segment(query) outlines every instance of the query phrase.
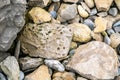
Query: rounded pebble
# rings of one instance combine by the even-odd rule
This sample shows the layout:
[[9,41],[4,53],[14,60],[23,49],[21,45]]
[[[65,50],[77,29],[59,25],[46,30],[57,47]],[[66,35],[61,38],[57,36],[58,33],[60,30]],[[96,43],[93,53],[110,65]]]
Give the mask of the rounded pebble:
[[58,17],[57,16],[57,15],[56,11],[50,11],[51,16],[54,18]]
[[88,27],[89,26],[90,29],[93,30],[95,26],[94,22],[90,19],[86,19],[85,21],[84,19],[84,25],[85,23]]
[[107,36],[104,37],[104,42],[109,45],[110,45],[111,41],[109,37]]
[[118,12],[117,8],[110,8],[109,13],[110,15],[115,16],[116,16]]

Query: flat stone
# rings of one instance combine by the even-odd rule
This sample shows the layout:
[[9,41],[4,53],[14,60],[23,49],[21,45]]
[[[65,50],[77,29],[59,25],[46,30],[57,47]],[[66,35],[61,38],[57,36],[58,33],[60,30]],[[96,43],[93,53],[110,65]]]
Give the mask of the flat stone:
[[98,11],[108,11],[113,1],[114,0],[95,0],[96,8],[97,6]]
[[44,65],[41,65],[40,67],[33,72],[27,75],[24,80],[51,80],[51,76],[50,76],[48,67]]
[[15,57],[11,56],[8,57],[2,62],[0,64],[2,70],[7,76],[8,80],[19,80],[19,74],[20,72],[18,63]]
[[113,7],[114,8],[110,8],[109,13],[110,15],[115,16],[119,13],[118,12],[117,8]]
[[86,4],[87,4],[89,8],[93,8],[94,6],[94,0],[84,0]]
[[84,25],[85,23],[88,27],[89,26],[90,29],[93,30],[95,26],[94,22],[92,20],[88,18],[89,19],[85,19],[84,21]]
[[119,10],[120,10],[120,0],[114,0]]
[[39,7],[36,7],[32,8],[29,12],[30,18],[35,22],[33,23],[39,24],[40,23],[49,22],[51,20],[51,16],[48,12],[43,9]]
[[48,59],[44,60],[45,64],[51,68],[57,71],[63,72],[64,70],[65,72],[65,69],[63,65],[64,64],[62,64],[57,60],[46,60]]
[[73,41],[84,42],[88,42],[91,38],[91,31],[89,27],[87,25],[79,23],[75,23],[68,25],[71,26],[73,29]]
[[40,57],[52,59],[56,59],[63,58],[67,56],[69,50],[73,32],[71,28],[72,27],[70,27],[63,25],[51,23],[47,23],[39,25],[33,24],[29,24],[31,23],[27,24],[20,38],[22,51],[26,54],[29,54],[31,56],[38,57],[38,56]]
[[62,0],[65,2],[77,3],[79,0]]
[[114,79],[114,77],[118,75],[118,59],[117,54],[114,49],[102,42],[97,41],[93,41],[86,44],[82,45],[81,44],[78,48],[72,58],[66,66],[67,69],[69,70],[73,70],[82,76],[89,79],[95,80],[100,79],[100,80],[103,79]]
[[43,64],[43,59],[41,58],[35,58],[27,57],[23,57],[25,58],[20,58],[19,61],[20,65],[22,70],[24,71],[37,68],[39,65]]

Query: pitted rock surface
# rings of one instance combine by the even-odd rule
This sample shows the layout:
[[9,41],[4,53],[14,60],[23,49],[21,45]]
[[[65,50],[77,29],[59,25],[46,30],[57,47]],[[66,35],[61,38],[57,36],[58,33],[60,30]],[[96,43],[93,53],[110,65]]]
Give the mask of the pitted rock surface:
[[25,23],[24,16],[24,14],[26,10],[26,0],[3,0],[1,1],[0,2],[0,51],[7,51],[9,49],[12,44],[12,43],[16,37],[18,32],[21,30]]
[[114,79],[114,77],[118,75],[118,60],[116,52],[115,53],[114,49],[102,42],[97,41],[94,41],[90,42],[86,44],[79,46],[76,51],[71,60],[67,65],[67,67],[66,65],[67,69],[73,70],[77,72],[79,74],[89,79],[95,80],[98,79],[106,79],[111,80],[109,79]]
[[31,56],[37,57],[50,58],[54,59],[63,58],[67,56],[69,50],[72,37],[72,31],[71,27],[63,25],[50,23],[46,23],[39,25],[28,23],[30,24],[27,24],[20,38],[22,50],[23,52],[30,55]]

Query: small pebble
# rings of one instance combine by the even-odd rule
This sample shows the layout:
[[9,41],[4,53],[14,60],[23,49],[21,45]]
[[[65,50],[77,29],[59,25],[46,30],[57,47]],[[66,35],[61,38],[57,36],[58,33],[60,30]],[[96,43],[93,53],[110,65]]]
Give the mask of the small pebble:
[[59,2],[61,0],[51,0],[54,2]]
[[85,19],[84,21],[84,25],[85,23],[88,27],[89,26],[90,29],[93,30],[95,26],[94,22],[90,19]]
[[115,33],[113,29],[107,29],[107,34],[110,35],[114,33]]
[[107,36],[104,37],[104,42],[109,45],[110,45],[111,41],[109,37]]
[[70,50],[69,54],[70,56],[74,55],[75,51],[75,49],[71,50]]
[[113,24],[113,28],[114,27],[120,26],[120,20],[116,22]]
[[89,7],[83,2],[81,2],[82,7],[89,13],[91,12]]
[[115,16],[116,16],[118,12],[117,8],[110,8],[109,13],[110,15]]
[[91,17],[92,16],[97,14],[97,9],[95,8],[93,8],[90,13]]
[[20,71],[20,75],[19,80],[24,80],[25,75],[24,74],[22,71]]
[[118,27],[113,27],[114,31],[117,33],[119,33],[120,31],[120,26],[116,26]]
[[57,15],[56,11],[51,11],[49,12],[54,19],[55,17],[56,19]]
[[101,17],[105,17],[109,14],[106,12],[101,12],[96,14]]
[[1,73],[0,74],[0,80],[6,80],[5,76]]

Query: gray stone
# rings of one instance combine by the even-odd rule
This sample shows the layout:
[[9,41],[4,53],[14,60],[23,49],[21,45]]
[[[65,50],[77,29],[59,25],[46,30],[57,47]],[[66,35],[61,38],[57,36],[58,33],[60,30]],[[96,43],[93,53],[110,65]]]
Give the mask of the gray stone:
[[112,26],[115,31],[116,32],[120,32],[120,21],[118,21],[114,23],[113,26]]
[[113,26],[114,27],[120,26],[120,21],[118,21],[114,23]]
[[18,32],[21,30],[25,23],[24,16],[24,14],[26,10],[26,4],[25,6],[26,0],[2,0],[0,3],[0,13],[1,11],[0,16],[0,51],[7,51],[10,47],[11,46],[13,41],[14,41],[16,37]]
[[111,42],[110,38],[106,35],[105,37],[104,35],[104,42],[109,45],[111,44]]
[[114,33],[115,33],[113,29],[107,29],[107,34],[110,35]]
[[44,60],[45,64],[51,68],[58,71],[62,72],[65,71],[65,67],[62,65],[64,64],[62,64],[57,60],[46,60],[48,59]]
[[93,8],[90,13],[91,17],[92,16],[97,14],[97,9],[95,8]]
[[113,27],[113,28],[117,34],[117,31],[119,34],[120,30],[120,26],[116,26],[118,27]]
[[90,29],[93,30],[95,26],[94,22],[90,19],[85,19],[84,21],[84,25],[85,23],[88,27],[89,26]]
[[109,14],[106,12],[100,12],[96,14],[101,17],[105,17]]
[[31,69],[35,69],[36,68],[40,65],[43,64],[43,59],[41,58],[36,58],[26,57],[24,58],[20,58],[19,61],[21,68],[23,71],[29,70],[30,72]]
[[71,50],[70,50],[69,54],[70,56],[74,55],[75,51],[75,49]]
[[55,17],[56,19],[57,15],[56,11],[51,11],[49,12],[54,19]]
[[21,70],[20,73],[19,80],[24,80],[25,75],[24,74]]
[[0,52],[0,62],[1,62],[9,56],[10,56],[10,53]]
[[1,73],[0,74],[0,80],[6,80],[5,76]]
[[11,56],[7,57],[3,62],[2,61],[0,65],[2,69],[2,70],[7,76],[8,80],[19,80],[19,74],[20,72],[18,63],[15,57]]
[[117,8],[110,8],[109,13],[110,15],[115,16],[116,16],[118,12]]
[[51,0],[54,2],[59,2],[61,0]]

